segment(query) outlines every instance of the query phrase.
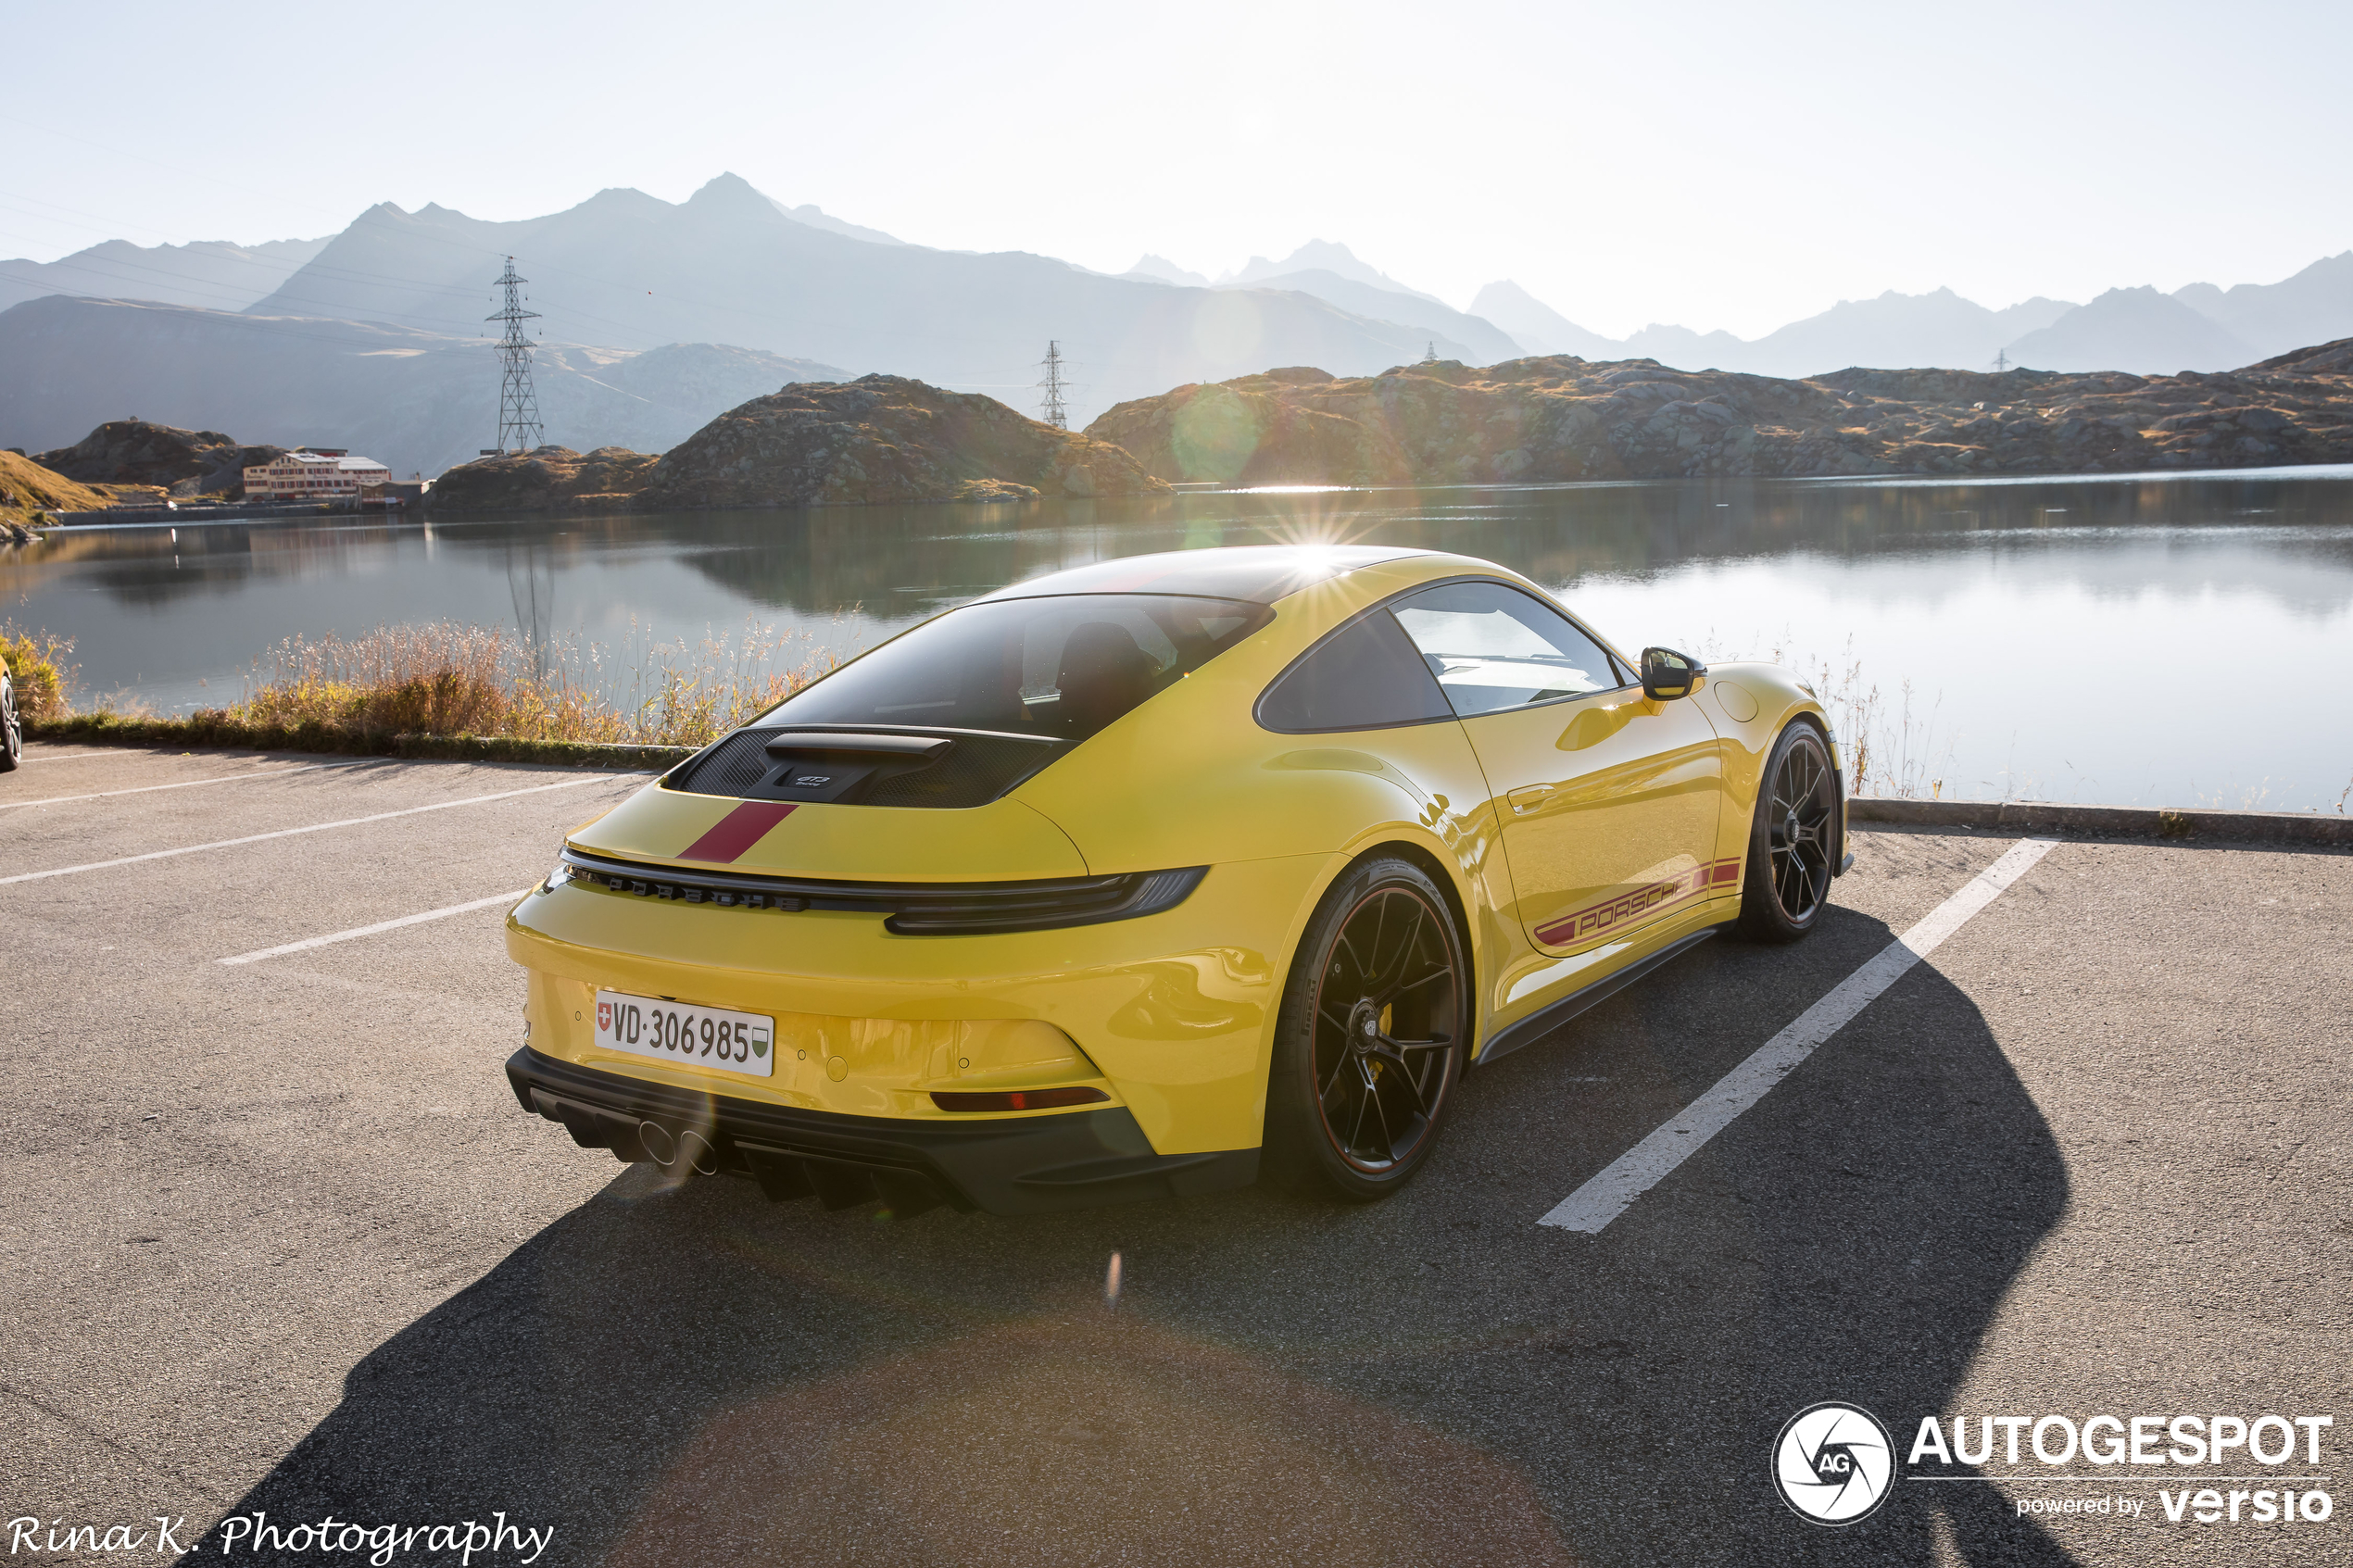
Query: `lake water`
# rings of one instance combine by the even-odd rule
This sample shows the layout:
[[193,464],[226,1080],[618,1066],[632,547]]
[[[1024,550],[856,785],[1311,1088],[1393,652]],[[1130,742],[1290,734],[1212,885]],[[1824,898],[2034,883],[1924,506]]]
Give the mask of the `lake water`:
[[1652,483],[1515,488],[1193,493],[1140,502],[850,508],[497,521],[76,530],[44,546],[0,551],[0,619],[76,638],[84,697],[117,691],[167,713],[235,699],[256,656],[281,638],[443,618],[619,645],[633,634],[692,638],[772,621],[851,650],[974,595],[1051,570],[1110,557],[1186,546],[1307,539],[1430,546],[1489,558],[1528,573],[1629,650],[1657,642],[1716,659],[1772,654],[1822,677],[1846,731],[1870,740],[1874,791],[2095,802],[2335,809],[2353,783],[2353,468],[2076,480]]

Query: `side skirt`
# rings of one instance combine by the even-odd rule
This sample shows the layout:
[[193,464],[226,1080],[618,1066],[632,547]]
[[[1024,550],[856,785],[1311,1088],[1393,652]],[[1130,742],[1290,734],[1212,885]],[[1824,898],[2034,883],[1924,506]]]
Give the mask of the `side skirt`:
[[1491,1035],[1472,1065],[1482,1067],[1545,1035],[1724,929],[1713,925],[1690,934],[1639,960],[1604,977]]

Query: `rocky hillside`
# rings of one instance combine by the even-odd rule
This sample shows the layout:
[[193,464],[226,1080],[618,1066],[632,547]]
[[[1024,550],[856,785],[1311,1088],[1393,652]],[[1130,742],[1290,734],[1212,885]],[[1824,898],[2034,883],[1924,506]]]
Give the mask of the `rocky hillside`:
[[449,470],[428,491],[428,504],[437,511],[493,513],[559,510],[608,512],[629,510],[649,481],[659,457],[615,446],[601,447],[585,455],[560,445],[546,445],[528,453],[478,460]]
[[583,457],[560,447],[462,465],[443,475],[430,495],[439,511],[568,509],[673,509],[1131,495],[1165,489],[1120,447],[1029,420],[988,397],[945,391],[907,378],[870,375],[854,382],[797,383],[741,405],[706,425],[658,459],[609,446]]
[[243,469],[270,463],[287,450],[277,445],[245,445],[218,432],[187,430],[134,419],[103,422],[75,445],[40,453],[34,460],[55,472],[85,484],[157,486],[178,497],[218,494],[233,500],[243,495]]
[[110,505],[110,496],[64,477],[21,453],[11,449],[0,452],[0,523],[26,524],[38,513],[99,508]]
[[2353,338],[2224,373],[2164,375],[1851,370],[1804,380],[1669,370],[1652,360],[1596,363],[1567,356],[1522,359],[1478,370],[1449,362],[1398,367],[1377,377],[1343,379],[1305,368],[1277,370],[1121,404],[1098,418],[1086,433],[1127,449],[1158,479],[1248,483],[1464,483],[1700,476],[2091,472],[2353,461]]

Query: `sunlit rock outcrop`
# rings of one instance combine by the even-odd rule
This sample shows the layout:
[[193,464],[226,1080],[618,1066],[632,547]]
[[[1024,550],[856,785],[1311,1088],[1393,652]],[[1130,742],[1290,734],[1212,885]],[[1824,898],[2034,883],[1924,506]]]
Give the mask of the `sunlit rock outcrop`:
[[1123,446],[1161,480],[1248,483],[1443,484],[1680,477],[2100,472],[2353,461],[2353,339],[2224,372],[2158,376],[1853,369],[1799,381],[1718,371],[1682,372],[1649,360],[1596,363],[1567,356],[1524,358],[1478,370],[1446,361],[1397,368],[1373,378],[1335,378],[1306,368],[1277,370],[1117,405],[1088,426],[1088,434]]
[[872,375],[849,383],[797,383],[729,410],[658,458],[610,447],[583,456],[560,447],[462,465],[443,476],[431,495],[440,511],[654,509],[1129,496],[1167,489],[1119,446],[1027,419],[990,397],[950,392],[905,378]]

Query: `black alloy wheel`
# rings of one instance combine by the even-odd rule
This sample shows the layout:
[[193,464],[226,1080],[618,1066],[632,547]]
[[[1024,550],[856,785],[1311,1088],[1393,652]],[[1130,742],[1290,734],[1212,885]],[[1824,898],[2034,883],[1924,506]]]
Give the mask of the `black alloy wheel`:
[[1839,784],[1821,733],[1803,720],[1786,728],[1768,759],[1753,827],[1740,925],[1743,936],[1765,942],[1793,942],[1814,928],[1827,901],[1839,828]]
[[1285,993],[1269,1094],[1265,1165],[1276,1180],[1362,1202],[1394,1192],[1426,1161],[1467,1056],[1470,979],[1457,928],[1442,893],[1422,869],[1402,859],[1378,858],[1353,869],[1330,890],[1311,921]]
[[0,773],[18,768],[22,751],[21,721],[17,709],[12,683],[4,671],[0,671]]

